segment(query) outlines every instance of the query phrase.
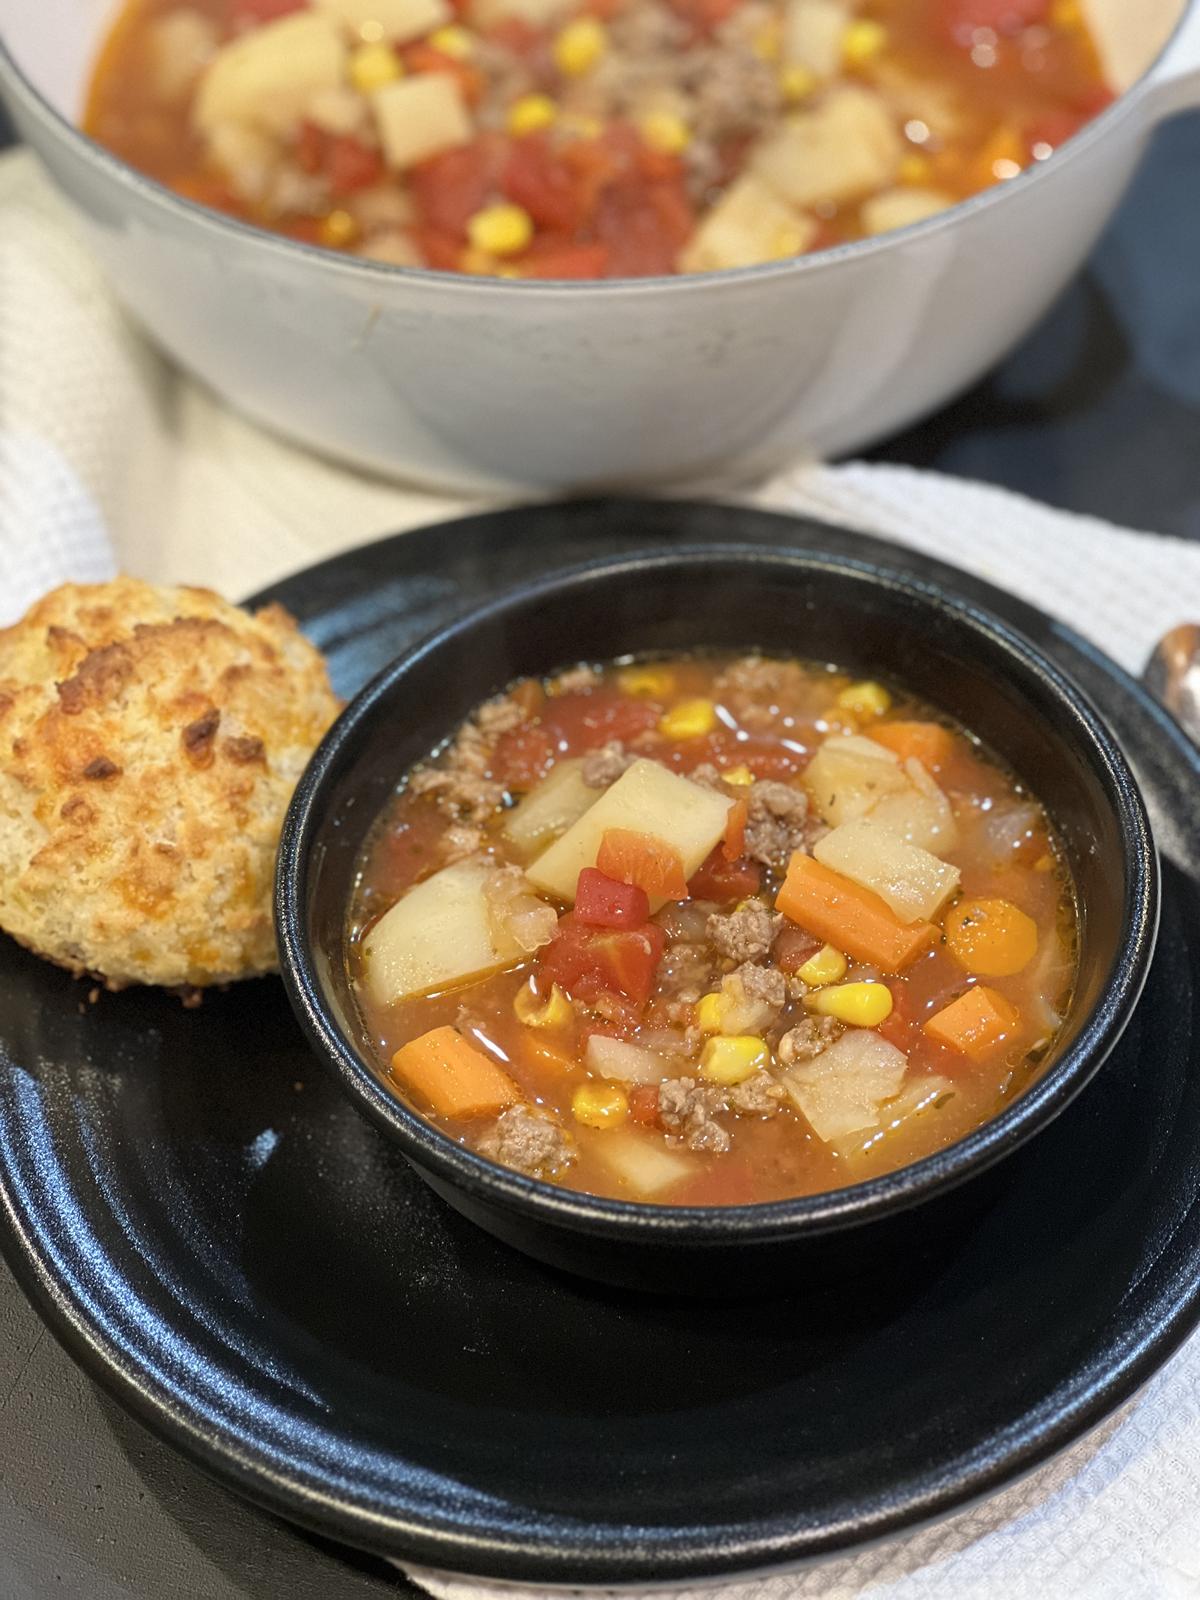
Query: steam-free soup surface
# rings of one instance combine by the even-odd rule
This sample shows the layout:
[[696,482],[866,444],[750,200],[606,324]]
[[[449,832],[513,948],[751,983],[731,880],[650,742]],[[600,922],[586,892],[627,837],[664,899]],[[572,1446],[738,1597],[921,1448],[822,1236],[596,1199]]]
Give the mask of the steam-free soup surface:
[[349,923],[348,949],[366,1045],[397,1094],[455,1139],[505,1166],[592,1194],[673,1204],[752,1203],[829,1190],[905,1165],[965,1136],[1021,1094],[1050,1058],[1074,981],[1075,917],[1072,891],[1043,808],[965,731],[894,686],[854,679],[828,666],[755,658],[698,657],[576,668],[545,682],[524,679],[465,723],[445,751],[408,774],[369,842]]
[[92,82],[84,125],[94,137],[182,194],[293,237],[385,262],[516,278],[600,278],[717,270],[783,259],[919,221],[1044,159],[1111,99],[1080,0],[129,0],[113,31]]

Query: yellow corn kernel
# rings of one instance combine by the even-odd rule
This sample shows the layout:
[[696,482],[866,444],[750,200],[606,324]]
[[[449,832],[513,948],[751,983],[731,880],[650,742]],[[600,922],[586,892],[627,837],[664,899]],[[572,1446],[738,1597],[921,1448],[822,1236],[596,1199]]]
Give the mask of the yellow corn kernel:
[[928,157],[918,152],[912,152],[905,155],[901,160],[898,171],[899,182],[907,186],[922,186],[929,182],[933,173],[933,166]]
[[892,704],[892,697],[884,687],[876,682],[864,681],[851,684],[839,692],[836,698],[838,708],[861,717],[881,716],[889,710]]
[[468,29],[456,24],[450,24],[436,30],[428,36],[427,43],[442,54],[456,60],[464,60],[472,54],[474,47],[474,37]]
[[516,137],[523,137],[551,126],[557,118],[558,109],[554,101],[545,94],[531,93],[518,98],[509,108],[506,121],[509,133]]
[[796,104],[804,100],[813,93],[818,83],[816,76],[811,70],[798,63],[785,66],[781,71],[779,77],[780,89],[784,99],[789,104]]
[[724,783],[740,787],[748,787],[756,781],[753,772],[744,764],[733,768],[725,770],[721,775]]
[[636,665],[622,669],[618,674],[617,680],[620,690],[627,695],[650,698],[665,698],[673,692],[675,687],[675,675],[669,667],[654,665]]
[[469,242],[474,249],[501,257],[519,254],[530,244],[534,230],[532,220],[524,209],[511,203],[501,202],[484,208],[470,217],[467,227]]
[[575,19],[564,26],[556,36],[553,47],[554,60],[560,72],[569,77],[582,76],[591,70],[606,52],[608,45],[608,36],[603,24],[594,17],[583,16]]
[[1055,864],[1052,856],[1048,853],[1044,853],[1034,864],[1034,870],[1040,874],[1048,874],[1052,872]]
[[879,22],[863,18],[848,25],[842,39],[842,56],[844,64],[849,67],[861,67],[873,61],[886,47],[888,36],[886,28]]
[[659,111],[647,114],[638,121],[638,129],[644,143],[658,153],[672,155],[681,153],[691,143],[691,133],[684,119],[670,111]]
[[612,1128],[624,1121],[628,1111],[628,1098],[625,1090],[618,1084],[597,1082],[584,1084],[577,1088],[572,1098],[572,1111],[576,1120],[586,1126],[599,1129]]
[[778,61],[781,51],[781,32],[778,22],[773,20],[758,29],[751,42],[751,47],[755,55],[765,62]]
[[714,730],[718,724],[715,707],[712,701],[704,698],[695,698],[682,701],[672,708],[659,720],[659,731],[668,739],[687,739],[703,737]]
[[322,220],[319,230],[320,243],[331,248],[343,248],[354,240],[358,233],[357,223],[350,213],[341,209],[335,209]]
[[812,989],[838,983],[845,975],[848,965],[846,956],[830,944],[826,944],[799,968],[797,974],[803,982]]
[[856,982],[821,989],[813,995],[805,998],[805,1005],[821,1014],[833,1017],[851,1026],[867,1028],[876,1027],[890,1015],[893,1009],[892,995],[886,985],[879,983]]
[[354,88],[364,95],[369,95],[402,76],[404,69],[396,54],[387,44],[380,42],[361,45],[352,52],[349,63],[349,77]]
[[700,1075],[707,1080],[725,1086],[736,1085],[760,1070],[771,1066],[771,1053],[763,1039],[751,1035],[709,1038],[703,1049],[700,1062]]
[[721,1032],[721,1022],[725,1007],[725,997],[720,993],[707,993],[695,1005],[694,1018],[696,1026],[709,1035]]
[[519,1021],[527,1027],[542,1029],[562,1029],[572,1021],[574,1013],[571,1003],[557,984],[552,984],[549,996],[543,1000],[535,992],[528,981],[514,996],[513,1009]]

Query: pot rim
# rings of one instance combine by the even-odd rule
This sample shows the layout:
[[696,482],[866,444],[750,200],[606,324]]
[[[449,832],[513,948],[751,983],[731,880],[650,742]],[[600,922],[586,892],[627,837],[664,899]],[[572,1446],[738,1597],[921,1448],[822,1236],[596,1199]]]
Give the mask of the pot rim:
[[[397,1142],[410,1162],[461,1191],[534,1221],[600,1238],[716,1247],[811,1237],[848,1230],[907,1210],[982,1173],[1048,1125],[1099,1070],[1129,1020],[1145,982],[1157,932],[1159,901],[1158,861],[1144,800],[1116,741],[1087,697],[1025,637],[983,608],[928,581],[876,563],[826,552],[788,552],[761,546],[718,544],[636,552],[570,566],[548,577],[511,587],[482,606],[470,607],[398,657],[356,695],[321,742],[297,784],[283,825],[276,867],[275,911],[281,971],[289,1000],[313,1049],[330,1065],[360,1109]],[[1008,661],[1022,680],[1035,680],[1054,697],[1068,721],[1057,742],[1075,744],[1104,787],[1123,841],[1124,889],[1121,925],[1110,970],[1073,1043],[1012,1104],[961,1140],[919,1161],[865,1182],[828,1192],[750,1205],[689,1207],[610,1199],[577,1192],[498,1166],[455,1142],[394,1095],[331,1014],[308,935],[306,909],[314,843],[344,747],[386,704],[410,671],[481,626],[540,604],[575,596],[598,584],[672,569],[731,565],[801,574],[814,571],[883,589],[944,612]]]
[[73,152],[142,200],[175,215],[184,225],[196,225],[220,239],[230,233],[253,249],[307,263],[321,274],[377,287],[392,281],[461,294],[627,297],[664,293],[701,293],[720,283],[748,285],[813,274],[901,247],[912,239],[929,239],[968,216],[1000,204],[1007,195],[1022,193],[1098,142],[1154,93],[1156,73],[1181,35],[1198,0],[1187,0],[1168,39],[1140,78],[1044,161],[1035,163],[1010,180],[997,183],[931,217],[889,232],[779,262],[699,273],[629,279],[565,280],[511,280],[370,261],[276,234],[186,198],[134,168],[94,140],[57,110],[19,65],[0,32],[0,81],[54,137],[64,140]]

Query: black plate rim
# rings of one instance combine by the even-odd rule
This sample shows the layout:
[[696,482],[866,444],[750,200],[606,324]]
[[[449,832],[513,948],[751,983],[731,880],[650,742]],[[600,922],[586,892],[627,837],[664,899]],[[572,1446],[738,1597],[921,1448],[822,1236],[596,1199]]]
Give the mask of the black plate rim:
[[[814,1534],[789,1528],[760,1538],[698,1551],[671,1543],[651,1551],[637,1540],[604,1550],[548,1548],[521,1537],[464,1537],[452,1527],[438,1529],[406,1518],[385,1518],[311,1490],[230,1443],[219,1448],[172,1398],[144,1382],[135,1361],[86,1320],[51,1274],[36,1250],[36,1229],[27,1227],[5,1173],[0,1172],[0,1248],[14,1274],[59,1343],[106,1392],[190,1460],[264,1509],[323,1535],[442,1572],[517,1584],[595,1587],[675,1587],[680,1583],[772,1572],[855,1549],[941,1518],[1036,1469],[1128,1401],[1178,1349],[1200,1321],[1200,1282],[1185,1283],[1170,1300],[1168,1314],[1148,1328],[1135,1329],[1113,1352],[1102,1383],[1059,1391],[985,1463],[889,1511],[868,1510],[849,1523]],[[755,508],[632,500],[614,502],[630,516],[645,515],[652,524],[664,512],[732,515],[752,523],[895,553],[898,548],[920,566],[984,595],[1002,617],[1046,623],[1062,643],[1088,660],[1131,696],[1175,758],[1200,779],[1200,753],[1169,714],[1124,670],[1081,636],[1022,600],[952,565],[851,529]],[[300,590],[368,548],[431,535],[439,541],[455,528],[486,521],[494,528],[526,519],[538,508],[513,507],[374,541],[314,565],[252,597],[249,604],[277,600],[304,612]]]

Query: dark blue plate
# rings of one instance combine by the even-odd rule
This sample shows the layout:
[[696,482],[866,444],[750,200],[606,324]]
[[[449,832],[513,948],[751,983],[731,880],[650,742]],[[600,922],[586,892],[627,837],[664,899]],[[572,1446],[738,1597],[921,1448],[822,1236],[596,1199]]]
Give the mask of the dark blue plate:
[[944,1512],[1030,1468],[1101,1420],[1164,1361],[1200,1318],[1200,1217],[1194,1152],[1200,1148],[1200,935],[1199,754],[1133,681],[1076,636],[1021,602],[926,558],[818,525],[730,507],[608,501],[495,513],[382,542],[321,565],[273,589],[330,655],[338,689],[346,694],[449,612],[510,582],[615,548],[742,539],[884,559],[979,600],[1031,637],[1079,681],[1105,712],[1141,775],[1165,859],[1160,943],[1141,1007],[1108,1067],[1058,1121],[1009,1163],[995,1202],[938,1268],[835,1289],[803,1285],[767,1305],[694,1305],[634,1298],[567,1279],[509,1251],[442,1206],[306,1054],[277,982],[248,983],[187,1013],[170,996],[132,991],[86,1003],[86,987],[0,940],[0,1243],[26,1288],[66,1348],[126,1406],[191,1457],[266,1507],[347,1542],[435,1566],[519,1581],[617,1583],[739,1573],[844,1548]]

